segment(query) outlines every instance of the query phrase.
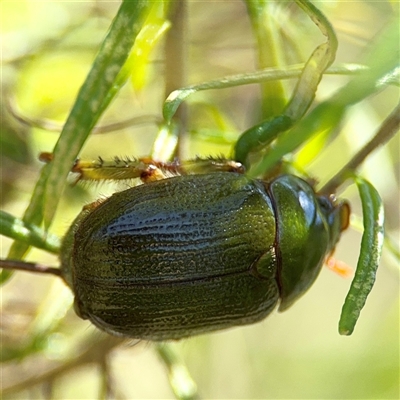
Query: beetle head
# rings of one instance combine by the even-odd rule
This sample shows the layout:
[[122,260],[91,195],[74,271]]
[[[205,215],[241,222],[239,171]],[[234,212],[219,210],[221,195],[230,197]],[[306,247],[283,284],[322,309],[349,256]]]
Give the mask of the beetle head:
[[280,312],[286,309],[299,297],[307,291],[317,277],[327,255],[332,251],[340,236],[341,231],[345,229],[348,223],[349,207],[346,202],[338,203],[331,197],[317,196],[311,186],[303,180],[292,175],[283,175],[271,182],[269,189],[275,207],[277,226],[276,248],[280,264],[278,268],[278,280],[280,287],[281,302],[279,308]]

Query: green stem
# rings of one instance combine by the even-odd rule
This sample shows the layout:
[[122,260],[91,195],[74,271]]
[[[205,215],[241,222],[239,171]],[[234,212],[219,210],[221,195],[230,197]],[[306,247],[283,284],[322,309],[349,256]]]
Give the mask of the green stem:
[[33,246],[47,251],[54,254],[58,254],[61,246],[60,239],[56,236],[49,233],[32,224],[27,224],[22,220],[11,215],[3,211],[0,211],[0,234],[9,237],[18,241],[26,243]]
[[[282,47],[280,32],[280,27],[275,19],[277,8],[277,4],[266,0],[247,0],[246,3],[251,23],[257,43],[258,55],[258,67],[262,69],[270,67],[280,67],[283,63],[282,56],[280,50]],[[276,115],[281,114],[286,102],[286,98],[284,88],[282,82],[278,81],[276,82],[270,82],[261,84],[261,88],[262,98],[261,102],[262,114],[261,118],[266,119]]]
[[196,384],[191,377],[186,366],[180,358],[172,344],[166,343],[161,343],[156,345],[156,350],[166,366],[168,370],[169,379],[171,387],[176,397],[183,400],[191,400],[198,399],[197,388]]

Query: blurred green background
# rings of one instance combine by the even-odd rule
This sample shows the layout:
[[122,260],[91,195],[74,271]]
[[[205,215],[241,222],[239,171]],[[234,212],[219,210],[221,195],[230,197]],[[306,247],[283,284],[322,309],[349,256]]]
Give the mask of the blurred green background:
[[[334,399],[399,399],[399,265],[385,250],[375,285],[352,337],[342,337],[336,332],[340,311],[350,283],[325,268],[309,292],[284,314],[275,313],[259,324],[186,340],[173,344],[185,360],[203,398]],[[19,2],[1,2],[2,89],[1,106],[1,208],[14,215],[21,216],[27,205],[41,166],[36,156],[43,151],[52,151],[61,128],[119,5],[115,2]],[[98,364],[84,360],[63,370],[69,357],[81,353],[84,338],[94,342],[102,337],[88,322],[79,320],[69,306],[72,296],[62,283],[53,278],[17,273],[2,289],[1,331],[2,335],[2,385],[6,398],[44,398],[87,399],[98,398],[103,374]],[[185,37],[187,52],[184,67],[187,85],[253,70],[257,65],[254,39],[244,4],[238,1],[213,2],[188,1]],[[158,130],[154,121],[161,119],[161,109],[165,96],[165,61],[162,40],[151,54],[143,86],[128,82],[101,119],[100,126],[139,116],[148,116],[145,124],[133,125],[109,134],[91,136],[82,153],[81,158],[148,155]],[[183,157],[229,154],[238,135],[260,119],[260,96],[257,84],[235,88],[201,92],[189,99],[187,107],[187,134],[183,148]],[[399,87],[391,87],[351,108],[337,138],[306,169],[321,182],[326,182],[373,134],[398,101]],[[400,3],[387,1],[315,2],[330,20],[338,35],[339,48],[336,62],[360,62],[368,45],[392,17],[398,17]],[[110,370],[116,398],[173,398],[165,368],[149,343],[131,341],[111,351]],[[399,244],[399,135],[363,164],[362,174],[375,185],[383,198],[387,217],[387,234]],[[304,60],[323,39],[315,25],[293,3],[278,7],[276,3],[270,7],[269,22],[293,41]],[[51,232],[62,236],[83,205],[126,185],[95,185],[68,186]],[[350,228],[343,236],[335,256],[355,268],[359,250],[360,232]],[[348,79],[342,76],[324,76],[317,94],[317,102],[326,99]],[[61,369],[42,385],[34,385],[11,392],[6,389],[54,369]],[[34,249],[28,259],[58,266],[58,258]],[[356,190],[352,185],[339,195],[350,199],[354,213],[361,216]],[[1,236],[1,258],[5,257],[11,241]],[[286,82],[288,93],[295,82]]]

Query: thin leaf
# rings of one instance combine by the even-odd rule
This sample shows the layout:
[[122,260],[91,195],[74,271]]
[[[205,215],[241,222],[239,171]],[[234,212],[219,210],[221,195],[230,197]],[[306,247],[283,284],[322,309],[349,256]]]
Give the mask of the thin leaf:
[[[165,101],[163,108],[163,114],[164,118],[167,122],[171,121],[181,103],[191,95],[201,91],[215,89],[222,89],[245,85],[271,81],[298,78],[300,75],[305,65],[301,64],[299,65],[292,65],[279,68],[269,68],[249,73],[238,74],[227,76],[214,80],[204,82],[184,87],[173,91]],[[342,64],[342,65],[326,70],[325,73],[334,75],[341,74],[348,75],[357,74],[366,69],[365,66],[358,64]]]
[[143,27],[137,37],[131,53],[124,67],[130,71],[131,81],[134,88],[137,92],[141,91],[145,86],[147,82],[149,73],[149,67],[152,63],[150,56],[171,25],[171,23],[165,19],[165,14],[166,2],[160,1],[162,2],[155,2],[147,18]]
[[316,92],[324,72],[333,62],[335,58],[338,44],[334,30],[329,21],[312,3],[307,0],[295,0],[299,7],[303,9],[316,25],[327,39],[327,41],[316,48],[308,59],[296,86],[292,97],[285,109],[284,114],[291,118],[292,120],[297,121],[303,116],[310,106],[315,97]]
[[399,39],[398,22],[393,20],[370,49],[366,62],[368,68],[363,70],[340,89],[329,99],[321,103],[290,130],[279,136],[272,151],[268,152],[260,162],[249,171],[249,176],[258,176],[265,173],[276,165],[286,154],[294,152],[297,148],[316,135],[325,132],[333,133],[340,123],[348,107],[363,100],[370,95],[379,91],[388,84],[387,77],[395,75],[398,68],[400,56],[398,43]]
[[247,157],[250,150],[255,151],[260,150],[264,147],[269,145],[279,134],[287,130],[293,125],[293,121],[287,116],[281,115],[262,122],[252,127],[243,133],[238,140],[235,146],[235,159],[243,163],[247,168]]
[[147,1],[135,1],[125,0],[122,4],[103,43],[90,71],[83,85],[54,150],[54,161],[50,164],[45,195],[45,205],[44,216],[45,226],[49,226],[53,217],[70,168],[93,127],[110,102],[113,96],[108,96],[111,90],[116,94],[115,81],[130,52],[136,37],[140,30],[151,2]]
[[168,371],[168,376],[171,387],[177,399],[182,400],[193,400],[198,399],[197,386],[190,374],[186,366],[179,356],[172,343],[156,344],[156,351],[164,363]]
[[[283,47],[282,18],[277,17],[277,8],[275,4],[267,0],[246,0],[245,2],[253,31],[257,44],[258,66],[262,69],[270,67],[280,67],[285,64],[284,60]],[[262,118],[266,119],[281,113],[287,100],[283,84],[280,80],[261,83],[261,98]],[[284,11],[280,9],[281,14]]]
[[33,246],[47,251],[56,254],[59,252],[60,245],[60,241],[58,237],[47,232],[34,225],[26,223],[20,219],[0,210],[0,234],[29,244]]
[[[27,224],[40,225],[44,217],[46,227],[49,227],[54,214],[70,168],[93,127],[112,99],[127,79],[128,73],[123,81],[120,77],[120,71],[129,54],[136,36],[140,30],[147,11],[150,6],[151,2],[143,0],[134,2],[126,0],[122,4],[112,24],[109,32],[94,62],[91,70],[78,95],[77,99],[69,116],[54,150],[54,161],[43,167],[41,175],[36,185],[29,205],[22,220]],[[11,248],[7,258],[21,259],[29,249],[30,244],[21,242],[14,242]],[[0,281],[4,281],[11,276],[10,271],[1,271]]]
[[[24,224],[31,224],[36,225],[40,224],[42,216],[43,197],[44,193],[45,185],[47,179],[47,175],[49,168],[47,165],[42,169],[42,173],[34,188],[30,203],[28,207],[22,220]],[[28,251],[32,244],[26,242],[18,241],[13,243],[8,253],[7,258],[12,259],[22,259],[23,257]],[[0,274],[0,283],[5,283],[12,275],[12,271],[8,270],[2,270]]]
[[248,175],[254,177],[262,175],[271,169],[281,161],[284,156],[295,151],[298,147],[317,134],[326,134],[331,131],[333,127],[337,125],[343,116],[344,110],[343,106],[338,106],[330,101],[325,101],[317,106],[315,109],[291,129],[281,134],[277,139],[272,151],[268,152],[260,162],[256,164],[248,171]]
[[[237,144],[235,150],[235,158],[246,166],[248,166],[248,154],[268,146],[272,140],[279,134],[284,132],[295,123],[303,117],[314,99],[317,88],[325,70],[332,64],[335,58],[337,47],[337,38],[331,25],[322,13],[311,3],[307,0],[296,0],[297,4],[303,9],[326,37],[327,41],[316,48],[307,61],[303,69],[292,96],[289,102],[280,115],[276,115],[249,129],[242,135]],[[270,126],[276,126],[276,120],[284,118],[291,122],[284,125],[280,132]],[[275,137],[270,134],[271,129]],[[275,158],[276,162],[280,161]]]
[[362,308],[364,307],[367,297],[371,291],[375,281],[376,272],[378,267],[384,238],[384,212],[381,198],[375,188],[369,182],[359,177],[356,180],[362,203],[364,232],[362,237],[360,254],[355,275],[343,306],[339,324],[339,333],[342,335],[351,335],[358,319]]

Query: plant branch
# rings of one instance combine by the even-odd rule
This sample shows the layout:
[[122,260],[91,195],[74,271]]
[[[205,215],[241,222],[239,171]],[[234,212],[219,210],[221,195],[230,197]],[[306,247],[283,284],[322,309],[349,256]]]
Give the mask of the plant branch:
[[53,380],[65,373],[71,370],[89,363],[97,363],[103,359],[105,355],[112,351],[112,349],[122,343],[122,339],[106,335],[99,341],[97,340],[93,341],[93,339],[87,343],[88,349],[76,357],[49,371],[37,376],[33,376],[28,378],[8,387],[4,387],[1,394],[5,397],[14,393],[17,393],[21,391]]
[[6,260],[0,259],[0,268],[14,270],[19,270],[29,272],[49,274],[55,275],[62,278],[64,277],[60,268],[53,267],[49,267],[42,264],[28,262],[17,260],[10,260],[6,259]]
[[346,180],[349,174],[359,167],[359,166],[366,158],[369,154],[392,138],[398,131],[400,126],[400,104],[398,104],[382,124],[377,132],[371,140],[338,172],[320,191],[322,193],[334,193],[338,187]]

